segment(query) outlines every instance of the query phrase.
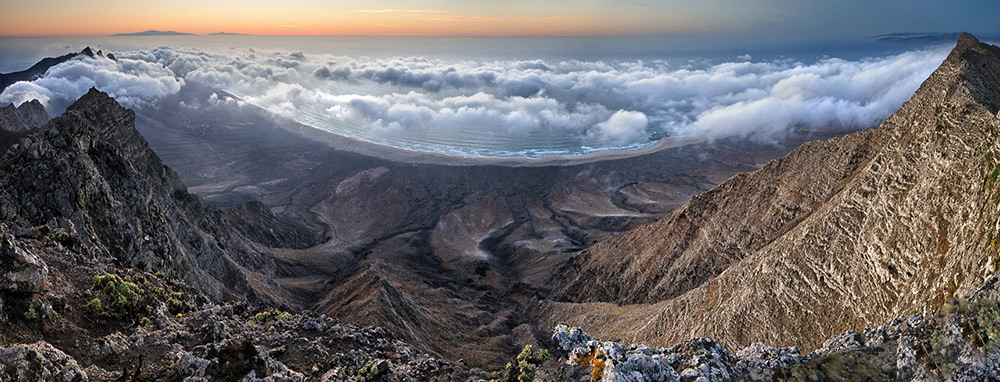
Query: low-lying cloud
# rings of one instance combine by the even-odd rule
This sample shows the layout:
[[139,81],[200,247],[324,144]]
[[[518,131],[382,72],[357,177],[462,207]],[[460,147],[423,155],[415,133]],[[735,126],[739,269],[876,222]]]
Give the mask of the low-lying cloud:
[[79,57],[51,68],[39,79],[29,82],[22,81],[12,84],[0,94],[0,103],[13,103],[17,104],[37,98],[52,113],[60,113],[74,101],[83,95],[93,86],[103,90],[123,104],[132,107],[141,106],[161,97],[178,92],[184,83],[184,79],[178,77],[170,70],[155,62],[125,58],[120,58],[117,62],[108,58],[79,56]]
[[[0,94],[0,102],[23,102],[37,97],[56,113],[93,86],[107,92],[127,106],[141,108],[177,91],[188,82],[202,83],[236,94],[242,101],[333,132],[384,142],[420,141],[431,145],[437,139],[455,145],[487,146],[491,140],[537,146],[543,151],[571,140],[582,146],[625,147],[648,144],[652,134],[718,137],[737,135],[768,139],[779,138],[790,130],[836,126],[846,130],[873,127],[899,107],[947,55],[947,47],[907,52],[894,56],[853,61],[831,58],[806,65],[789,59],[755,63],[749,55],[734,57],[733,61],[708,65],[674,64],[666,61],[644,62],[569,61],[451,61],[422,57],[375,59],[340,57],[299,52],[259,52],[251,49],[211,52],[194,49],[161,47],[156,49],[118,53],[119,62],[98,58],[80,58],[55,66],[39,80],[16,83]],[[189,104],[206,104],[220,100],[216,98]]]

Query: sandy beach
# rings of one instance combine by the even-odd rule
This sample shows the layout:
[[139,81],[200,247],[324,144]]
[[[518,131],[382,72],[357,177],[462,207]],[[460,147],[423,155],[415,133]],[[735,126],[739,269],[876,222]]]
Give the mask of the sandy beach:
[[312,140],[325,143],[335,149],[352,152],[395,162],[452,166],[497,166],[522,167],[568,166],[641,156],[672,148],[706,142],[711,139],[704,137],[677,138],[669,137],[661,138],[656,145],[642,149],[623,151],[611,151],[579,156],[556,156],[540,158],[510,157],[477,157],[453,155],[408,150],[382,145],[342,136],[289,119],[274,115],[263,109],[258,108],[260,113],[283,120],[277,125],[284,129]]

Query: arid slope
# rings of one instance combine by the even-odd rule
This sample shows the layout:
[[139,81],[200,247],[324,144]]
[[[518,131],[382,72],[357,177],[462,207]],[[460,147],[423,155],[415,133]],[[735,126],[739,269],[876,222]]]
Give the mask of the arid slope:
[[758,341],[815,348],[827,337],[845,330],[879,325],[895,317],[940,307],[947,299],[971,293],[1000,267],[997,249],[1000,142],[1000,48],[978,42],[972,35],[963,34],[953,52],[898,111],[876,128],[835,139],[807,144],[753,173],[737,176],[692,201],[665,219],[595,245],[567,263],[555,280],[564,286],[556,298],[565,302],[543,303],[543,317],[551,322],[566,321],[608,337],[666,345],[694,336],[710,336],[731,347]]

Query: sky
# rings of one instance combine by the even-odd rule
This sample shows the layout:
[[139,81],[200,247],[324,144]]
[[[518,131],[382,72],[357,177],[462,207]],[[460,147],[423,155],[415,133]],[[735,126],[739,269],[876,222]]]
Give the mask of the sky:
[[1000,1],[986,0],[698,0],[649,0],[633,1],[611,0],[444,0],[422,1],[380,0],[369,1],[323,0],[212,0],[147,1],[137,0],[35,0],[5,2],[0,24],[0,36],[48,36],[101,35],[136,32],[152,29],[202,34],[220,32],[272,35],[490,36],[637,35],[793,35],[810,38],[862,37],[894,32],[946,32],[967,31],[977,34],[996,34],[1000,28]]

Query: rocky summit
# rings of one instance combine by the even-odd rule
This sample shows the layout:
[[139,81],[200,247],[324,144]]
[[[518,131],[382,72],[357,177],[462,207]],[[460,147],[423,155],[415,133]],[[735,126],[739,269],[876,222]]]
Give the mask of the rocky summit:
[[[630,224],[609,211],[599,235],[541,251],[513,251],[500,261],[486,261],[510,237],[548,241],[571,234],[532,214],[558,220],[549,203],[468,197],[481,186],[512,195],[524,185],[487,179],[503,171],[483,167],[476,183],[446,167],[413,166],[359,158],[361,171],[345,170],[293,196],[282,216],[260,202],[227,202],[228,208],[214,207],[190,192],[135,128],[136,114],[94,88],[51,121],[36,101],[0,110],[0,217],[0,380],[243,381],[451,381],[455,380],[554,381],[743,381],[1000,380],[1000,50],[963,33],[951,54],[901,109],[876,128],[829,140],[809,142],[753,172],[737,175],[650,224],[610,236]],[[572,181],[558,177],[545,199],[577,200],[581,217],[591,216],[599,197],[580,198]],[[439,185],[416,188],[418,175],[458,190],[443,196],[423,191],[447,189]],[[377,212],[400,220],[389,227],[356,217]],[[517,169],[538,179],[552,169]],[[491,363],[499,356],[511,360],[505,365]],[[642,156],[614,166],[641,162]]]
[[978,296],[980,288],[991,288],[1000,264],[997,241],[1000,149],[1000,48],[977,41],[972,35],[963,33],[951,54],[900,109],[878,127],[831,140],[811,142],[753,172],[737,176],[695,198],[663,220],[623,234],[589,248],[567,263],[553,282],[563,285],[556,302],[546,304],[550,320],[574,323],[605,336],[646,343],[670,344],[698,336],[708,336],[728,347],[742,347],[761,340],[772,345],[819,349],[826,339],[844,331],[877,326],[908,314],[938,312],[954,299]]
[[103,93],[92,89],[64,113],[8,149],[0,164],[0,316],[0,363],[0,380],[36,381],[41,380],[281,380],[374,378],[395,373],[411,380],[456,380],[472,375],[461,366],[432,358],[394,338],[384,330],[351,327],[319,314],[290,314],[282,310],[287,298],[266,276],[278,266],[268,253],[279,247],[311,246],[318,240],[310,232],[274,216],[257,202],[222,210],[211,208],[185,190],[173,171],[163,165],[134,128],[134,114]]

